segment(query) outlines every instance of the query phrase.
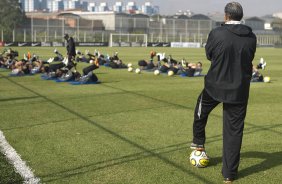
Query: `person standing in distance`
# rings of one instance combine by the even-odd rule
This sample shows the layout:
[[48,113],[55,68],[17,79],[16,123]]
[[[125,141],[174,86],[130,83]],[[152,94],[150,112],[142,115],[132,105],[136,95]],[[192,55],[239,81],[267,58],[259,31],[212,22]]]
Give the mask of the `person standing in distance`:
[[243,7],[237,2],[230,2],[224,7],[225,14],[224,18],[225,22],[223,25],[212,30],[209,35],[205,49],[207,59],[211,61],[211,65],[207,74],[205,77],[204,88],[198,98],[194,113],[193,132],[193,141],[190,147],[192,149],[204,150],[204,145],[206,140],[205,129],[209,114],[219,103],[223,103],[223,138],[222,173],[225,183],[230,183],[237,178],[240,156],[240,151],[242,143],[243,132],[249,94],[250,83],[252,75],[252,62],[255,56],[257,39],[255,35],[250,27],[242,24],[241,20],[243,17]]
[[65,39],[67,43],[66,50],[67,48],[67,53],[68,61],[67,66],[72,67],[74,66],[73,60],[74,60],[76,55],[76,51],[74,39],[67,34],[65,34],[64,39]]

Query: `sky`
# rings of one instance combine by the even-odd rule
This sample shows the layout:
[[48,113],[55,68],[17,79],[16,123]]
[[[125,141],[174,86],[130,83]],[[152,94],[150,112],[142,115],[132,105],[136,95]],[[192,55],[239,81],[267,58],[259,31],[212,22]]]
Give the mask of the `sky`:
[[[195,13],[199,13],[207,15],[208,13],[212,13],[216,12],[223,13],[224,8],[227,3],[233,0],[87,0],[90,2],[108,2],[111,6],[117,1],[125,2],[132,1],[136,2],[139,6],[145,2],[149,1],[154,5],[158,5],[160,8],[160,13],[166,15],[171,15],[175,14],[179,10],[189,10]],[[245,17],[246,16],[260,16],[267,15],[279,12],[282,12],[282,0],[234,0],[240,3],[243,7]]]

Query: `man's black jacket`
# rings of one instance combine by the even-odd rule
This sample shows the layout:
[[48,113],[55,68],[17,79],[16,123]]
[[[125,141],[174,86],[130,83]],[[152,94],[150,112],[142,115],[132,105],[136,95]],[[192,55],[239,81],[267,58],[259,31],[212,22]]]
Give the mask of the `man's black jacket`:
[[252,31],[250,27],[240,24],[225,24],[220,27],[214,29],[210,32],[206,46],[205,45],[207,59],[211,61],[211,65],[209,70],[205,78],[205,88],[209,95],[218,101],[226,103],[244,103],[248,101],[249,94],[250,82],[252,74],[252,61],[254,57],[256,50],[256,36]]
[[72,56],[75,57],[76,55],[75,43],[73,38],[71,36],[67,41],[67,54],[68,56]]

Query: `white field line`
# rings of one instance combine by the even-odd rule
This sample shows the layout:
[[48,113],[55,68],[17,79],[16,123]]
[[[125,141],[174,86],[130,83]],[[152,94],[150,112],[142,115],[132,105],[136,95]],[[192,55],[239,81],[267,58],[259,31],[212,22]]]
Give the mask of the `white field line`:
[[19,154],[17,154],[16,150],[8,143],[2,131],[0,129],[0,152],[2,152],[8,160],[14,167],[16,172],[20,174],[24,180],[24,183],[27,184],[38,184],[40,183],[40,179],[35,177],[35,176],[31,170],[26,164],[26,162],[21,159]]

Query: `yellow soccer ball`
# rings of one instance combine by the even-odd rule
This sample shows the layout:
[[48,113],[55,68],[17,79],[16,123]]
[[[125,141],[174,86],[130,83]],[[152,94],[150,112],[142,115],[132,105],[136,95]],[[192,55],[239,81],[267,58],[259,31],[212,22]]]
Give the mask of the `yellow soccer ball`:
[[173,76],[174,74],[174,72],[170,70],[169,72],[168,70],[168,76]]
[[140,74],[141,72],[141,71],[138,67],[135,71],[136,74]]
[[154,73],[154,75],[159,75],[160,73],[160,71],[159,70],[155,70]]
[[129,69],[131,66],[131,69],[133,65],[131,64],[133,63],[128,63],[127,67],[128,66]]
[[270,81],[270,77],[267,76],[263,78],[263,80],[265,83],[269,83]]
[[206,151],[202,150],[202,151],[197,150],[193,150],[191,154],[190,155],[190,162],[194,167],[203,168],[208,166],[209,162],[209,157],[207,155]]

